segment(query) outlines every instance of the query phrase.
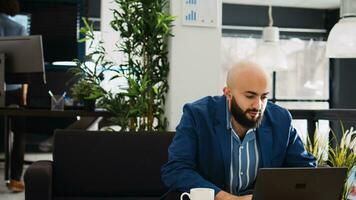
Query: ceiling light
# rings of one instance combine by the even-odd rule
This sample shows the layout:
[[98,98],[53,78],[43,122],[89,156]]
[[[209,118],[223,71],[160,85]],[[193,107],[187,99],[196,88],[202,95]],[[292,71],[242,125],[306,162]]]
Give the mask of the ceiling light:
[[287,68],[287,60],[286,56],[284,52],[281,48],[279,42],[279,28],[273,26],[272,10],[272,6],[270,4],[269,6],[269,26],[263,29],[262,38],[263,41],[258,45],[255,53],[253,57],[257,63],[266,68],[267,70],[276,71],[286,70]]
[[341,0],[340,9],[340,19],[338,23],[333,27],[329,34],[327,42],[327,48],[326,53],[327,57],[332,58],[356,58],[356,0]]

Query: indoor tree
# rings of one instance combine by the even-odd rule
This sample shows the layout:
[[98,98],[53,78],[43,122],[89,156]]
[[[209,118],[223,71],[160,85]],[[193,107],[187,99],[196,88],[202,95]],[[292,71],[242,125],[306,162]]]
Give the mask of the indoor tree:
[[164,114],[165,99],[168,91],[168,81],[167,79],[169,71],[168,52],[168,46],[167,41],[171,34],[172,23],[175,19],[167,12],[168,0],[115,0],[114,3],[118,5],[118,9],[113,9],[113,19],[111,23],[112,28],[120,33],[120,39],[117,44],[118,48],[124,55],[125,61],[118,66],[115,70],[118,74],[112,78],[123,77],[127,80],[128,88],[117,94],[113,94],[107,95],[103,102],[120,102],[125,111],[115,111],[119,113],[115,122],[121,122],[121,130],[140,131],[150,131],[165,130],[168,124],[167,119]]

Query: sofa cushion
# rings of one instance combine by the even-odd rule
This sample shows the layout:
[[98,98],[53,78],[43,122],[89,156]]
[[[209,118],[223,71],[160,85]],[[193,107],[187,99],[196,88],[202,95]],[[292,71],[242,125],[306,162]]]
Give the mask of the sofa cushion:
[[160,175],[160,167],[167,161],[168,155],[167,149],[173,137],[173,133],[130,133],[108,132],[78,131],[67,131],[56,131],[54,143],[53,162],[53,178],[54,192],[55,196],[68,197],[104,197],[127,196],[160,196],[166,191],[164,186],[161,182]]

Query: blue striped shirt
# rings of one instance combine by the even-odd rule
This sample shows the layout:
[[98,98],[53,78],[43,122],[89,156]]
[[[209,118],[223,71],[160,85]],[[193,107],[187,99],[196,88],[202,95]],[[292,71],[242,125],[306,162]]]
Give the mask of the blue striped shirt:
[[230,177],[231,175],[230,183],[230,187],[231,193],[237,195],[241,195],[245,194],[249,192],[253,189],[253,184],[256,178],[258,169],[259,168],[260,158],[256,137],[256,130],[252,129],[248,130],[242,142],[236,132],[231,128],[231,156]]
[[251,129],[247,131],[242,143],[237,133],[233,129],[231,123],[231,115],[228,108],[228,103],[226,103],[227,128],[231,130],[231,152],[230,175],[230,193],[237,195],[243,195],[252,192],[254,182],[256,178],[258,170],[260,166],[260,154],[256,138],[256,129]]

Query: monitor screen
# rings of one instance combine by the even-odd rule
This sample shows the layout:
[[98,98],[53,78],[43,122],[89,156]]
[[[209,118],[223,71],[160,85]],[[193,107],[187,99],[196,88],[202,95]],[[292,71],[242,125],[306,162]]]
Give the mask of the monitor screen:
[[5,82],[8,84],[17,84],[24,83],[41,82],[45,82],[45,74],[43,57],[42,40],[41,36],[19,36],[15,37],[0,37],[0,53],[5,54]]

